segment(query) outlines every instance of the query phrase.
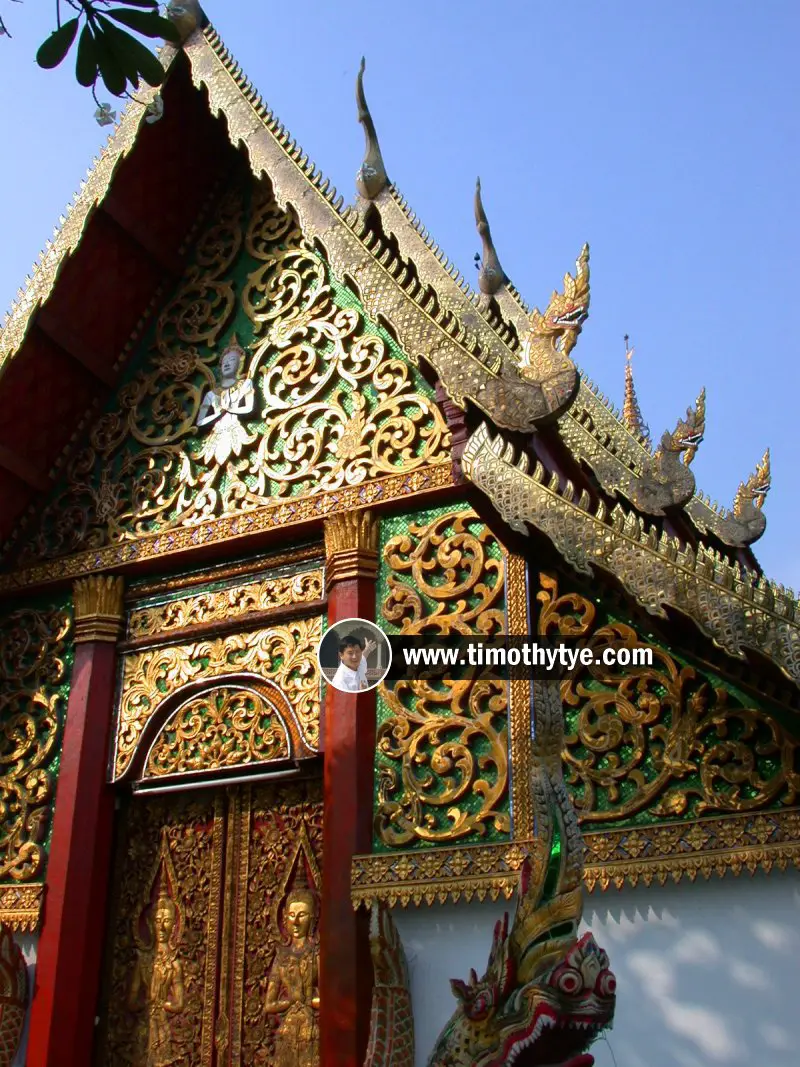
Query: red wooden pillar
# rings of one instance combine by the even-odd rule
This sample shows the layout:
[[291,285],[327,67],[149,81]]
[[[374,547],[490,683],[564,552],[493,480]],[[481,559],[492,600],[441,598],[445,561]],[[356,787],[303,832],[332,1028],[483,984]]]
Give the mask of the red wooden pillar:
[[[370,852],[373,799],[373,771],[376,723],[375,690],[361,694],[345,694],[328,685],[324,714],[324,801],[320,976],[320,1004],[321,1067],[362,1067],[368,1042],[373,973],[369,947],[369,919],[365,909],[354,913],[351,902],[351,866],[353,855]],[[368,511],[337,516],[326,520],[325,531],[329,623],[352,617],[375,619],[378,526]]]
[[86,1067],[91,1063],[94,1026],[106,925],[106,908],[115,795],[106,780],[115,682],[115,645],[121,631],[123,579],[100,576],[76,581],[74,591],[75,629],[75,658],[64,730],[46,882],[43,924],[38,946],[34,993],[26,1063],[28,1067]]

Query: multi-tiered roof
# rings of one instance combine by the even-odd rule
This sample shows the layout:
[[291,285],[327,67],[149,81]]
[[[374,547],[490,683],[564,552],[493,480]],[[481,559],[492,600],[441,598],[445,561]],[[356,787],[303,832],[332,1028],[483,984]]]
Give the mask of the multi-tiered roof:
[[[255,176],[267,176],[279,206],[293,211],[306,239],[322,250],[332,272],[357,293],[367,315],[387,329],[408,358],[434,379],[452,431],[455,475],[482,490],[505,521],[518,532],[540,531],[572,567],[586,573],[606,573],[652,615],[679,612],[733,657],[766,656],[792,682],[800,682],[800,616],[794,594],[764,578],[749,546],[764,533],[763,501],[769,488],[769,454],[739,489],[732,509],[719,508],[697,491],[690,465],[704,434],[705,393],[652,446],[636,402],[631,365],[627,363],[625,407],[620,414],[577,368],[571,356],[589,309],[589,250],[586,246],[543,311],[528,308],[503,271],[477,185],[474,214],[484,248],[475,292],[439,249],[388,177],[359,71],[356,100],[367,143],[354,201],[346,205],[261,99],[211,27],[191,29],[181,47],[165,46],[161,59],[170,72],[163,91],[164,117],[152,123],[152,90],[130,104],[14,304],[0,334],[0,398],[6,417],[0,430],[0,539],[7,545],[5,587],[53,580],[53,569],[11,572],[15,544],[25,537],[26,517],[37,511],[98,412],[119,384],[131,354],[160,300],[182,274],[198,217],[243,148]],[[75,562],[62,573],[79,573],[84,564]]]

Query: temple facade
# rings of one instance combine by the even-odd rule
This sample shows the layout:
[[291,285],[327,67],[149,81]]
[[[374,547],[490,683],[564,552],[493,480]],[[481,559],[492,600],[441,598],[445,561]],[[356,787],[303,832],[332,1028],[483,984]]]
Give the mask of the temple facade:
[[[644,426],[628,357],[621,412],[600,395],[572,359],[591,301],[588,246],[542,310],[528,307],[503,270],[477,185],[473,212],[484,249],[475,292],[446,260],[388,177],[360,71],[355,100],[367,143],[352,202],[346,205],[263,102],[205,19],[182,13],[183,44],[161,49],[167,80],[127,107],[0,332],[0,806],[0,1067],[469,1067],[786,1065],[800,1042],[794,991],[800,936],[800,613],[794,594],[764,576],[751,547],[765,531],[768,453],[725,509],[699,492],[690,466],[706,428],[703,392],[659,439]],[[387,635],[570,638],[595,648],[652,648],[649,667],[585,666],[558,683],[532,677],[392,680],[361,694],[336,691],[321,674],[316,650],[329,627],[350,618],[373,620]]]

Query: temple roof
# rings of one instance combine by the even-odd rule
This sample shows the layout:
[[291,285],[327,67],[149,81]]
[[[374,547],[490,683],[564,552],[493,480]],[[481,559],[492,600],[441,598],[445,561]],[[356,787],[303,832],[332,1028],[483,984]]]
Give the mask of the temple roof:
[[[721,509],[696,491],[690,464],[704,433],[704,392],[652,450],[643,434],[631,376],[626,414],[615,410],[570,358],[589,308],[589,252],[586,246],[543,312],[528,307],[502,270],[478,183],[474,210],[484,254],[475,292],[439,249],[387,175],[367,101],[363,62],[357,82],[357,114],[367,142],[354,202],[346,204],[268,108],[210,26],[192,33],[181,48],[165,47],[160,55],[169,72],[163,91],[164,117],[153,125],[144,121],[153,90],[130,104],[15,303],[0,333],[0,402],[9,415],[0,429],[0,543],[5,542],[25,511],[38,507],[85,428],[118,384],[130,354],[166,290],[180,276],[198,215],[226,172],[237,149],[245,148],[253,174],[267,176],[279,206],[293,210],[306,237],[324,251],[332,272],[356,290],[368,315],[386,327],[412,361],[429,368],[452,403],[466,411],[467,429],[519,447],[592,529],[597,520],[637,531],[636,542],[662,558],[688,553],[741,601],[743,614],[755,608],[791,627],[787,654],[775,658],[786,674],[800,679],[794,594],[764,581],[749,545],[764,532],[762,504],[770,483],[768,456],[742,485],[732,509]],[[704,621],[702,605],[688,611],[703,630],[735,655],[741,653],[742,638],[726,642]],[[626,589],[652,612],[654,598],[623,578]],[[528,522],[492,500],[502,515],[520,529]],[[695,563],[687,569],[690,581],[700,581]],[[759,604],[754,588],[766,590]]]

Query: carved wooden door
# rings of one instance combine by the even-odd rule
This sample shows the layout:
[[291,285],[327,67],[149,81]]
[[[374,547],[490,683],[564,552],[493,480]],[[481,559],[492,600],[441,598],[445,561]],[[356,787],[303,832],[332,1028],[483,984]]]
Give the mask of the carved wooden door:
[[321,789],[317,781],[235,787],[126,800],[121,812],[106,971],[107,979],[101,1000],[96,1067],[306,1067],[318,1065],[317,933],[322,823]]

